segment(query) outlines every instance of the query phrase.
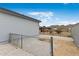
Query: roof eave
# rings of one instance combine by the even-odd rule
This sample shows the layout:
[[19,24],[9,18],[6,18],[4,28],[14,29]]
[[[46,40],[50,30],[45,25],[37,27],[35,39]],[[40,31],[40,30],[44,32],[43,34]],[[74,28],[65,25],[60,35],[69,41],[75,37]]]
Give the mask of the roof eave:
[[41,21],[31,17],[18,13],[14,11],[9,10],[4,8],[0,8],[0,12],[5,13],[12,15],[25,19],[36,22],[40,23]]

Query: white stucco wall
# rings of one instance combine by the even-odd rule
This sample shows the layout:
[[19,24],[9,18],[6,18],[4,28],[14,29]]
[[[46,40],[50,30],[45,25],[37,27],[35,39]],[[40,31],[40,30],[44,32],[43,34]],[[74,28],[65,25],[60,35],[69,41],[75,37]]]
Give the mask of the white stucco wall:
[[34,36],[35,35],[39,35],[39,23],[27,20],[14,16],[2,13],[0,13],[0,42],[5,41],[9,39],[9,33],[14,33],[26,35]]
[[76,26],[72,27],[71,31],[74,41],[78,48],[79,46],[79,25],[74,25]]

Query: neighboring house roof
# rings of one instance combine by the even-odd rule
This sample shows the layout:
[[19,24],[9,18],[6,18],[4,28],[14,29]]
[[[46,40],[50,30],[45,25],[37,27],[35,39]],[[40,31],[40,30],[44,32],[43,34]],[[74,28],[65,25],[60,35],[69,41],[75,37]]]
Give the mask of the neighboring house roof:
[[4,13],[15,16],[28,20],[36,22],[39,22],[37,23],[41,22],[41,21],[28,16],[18,13],[14,11],[9,10],[4,8],[0,8],[0,12]]

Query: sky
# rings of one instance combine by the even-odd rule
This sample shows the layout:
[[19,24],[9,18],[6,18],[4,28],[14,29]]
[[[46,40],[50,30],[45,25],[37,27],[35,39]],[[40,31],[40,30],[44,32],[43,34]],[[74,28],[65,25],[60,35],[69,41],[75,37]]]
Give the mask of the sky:
[[77,3],[0,3],[0,7],[4,8],[9,9],[16,12],[29,16],[38,20],[41,20],[40,26],[44,26],[57,25],[63,25],[74,24],[79,22],[79,4]]

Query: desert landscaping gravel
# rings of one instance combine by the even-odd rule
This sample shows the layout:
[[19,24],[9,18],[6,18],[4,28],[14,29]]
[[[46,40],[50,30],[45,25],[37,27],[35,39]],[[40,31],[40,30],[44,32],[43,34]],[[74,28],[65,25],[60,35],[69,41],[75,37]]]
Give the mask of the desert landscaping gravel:
[[[24,40],[23,46],[24,44],[23,49],[17,48],[14,46],[10,44],[8,44],[0,45],[0,55],[5,56],[50,56],[51,55],[50,52],[51,52],[50,45],[50,37],[52,36],[48,35],[40,35],[39,38],[40,36],[41,40],[32,39]],[[74,42],[73,38],[67,37],[53,36],[52,35],[53,39],[53,55],[56,56],[79,56],[79,48],[77,48]]]
[[19,48],[17,48],[13,46],[10,44],[2,44],[4,45],[0,45],[0,56],[33,56],[33,54],[27,52]]
[[[79,56],[79,48],[77,47],[76,46],[74,42],[74,39],[69,37],[64,37],[56,36],[52,36],[53,38],[53,52],[54,56]],[[50,35],[40,35],[42,39],[43,38],[47,38],[46,39],[46,42],[48,37],[49,39]],[[44,40],[45,40],[45,39],[44,39]]]

